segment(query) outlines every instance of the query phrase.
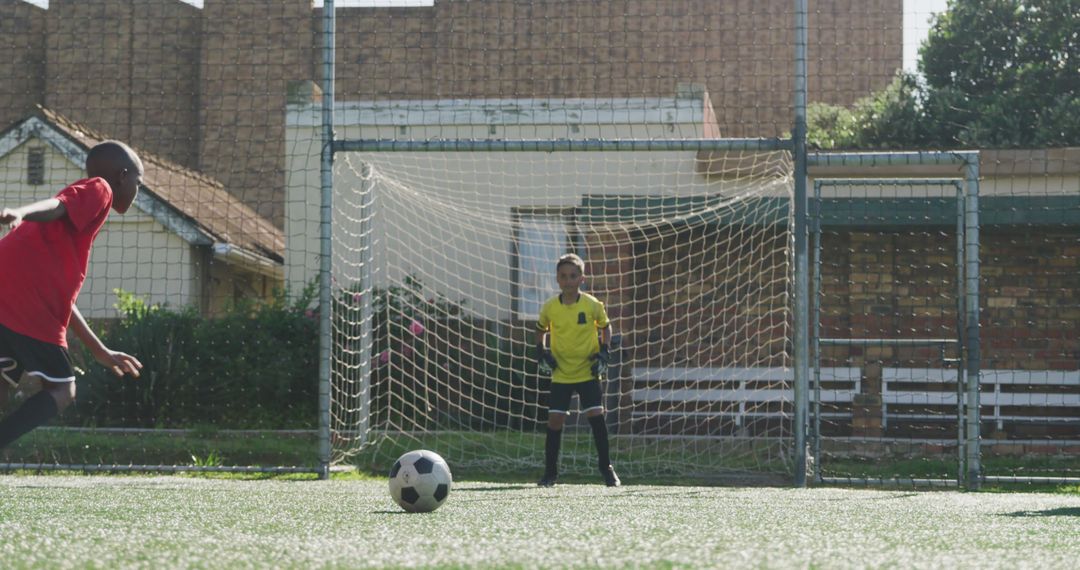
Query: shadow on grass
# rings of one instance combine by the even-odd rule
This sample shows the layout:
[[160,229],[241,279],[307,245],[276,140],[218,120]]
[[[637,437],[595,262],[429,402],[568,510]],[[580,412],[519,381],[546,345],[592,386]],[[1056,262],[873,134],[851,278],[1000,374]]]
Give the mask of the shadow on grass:
[[682,491],[658,491],[654,489],[643,490],[623,487],[618,491],[622,496],[655,498],[660,497],[691,498],[707,495],[707,491],[699,489]]
[[535,485],[502,485],[504,486],[482,487],[477,487],[455,488],[455,491],[460,493],[479,492],[493,492],[517,490],[535,487]]
[[1014,517],[1042,517],[1063,516],[1080,517],[1080,507],[1064,507],[1044,510],[1030,511],[1020,511],[1011,513],[1007,513],[1003,516]]

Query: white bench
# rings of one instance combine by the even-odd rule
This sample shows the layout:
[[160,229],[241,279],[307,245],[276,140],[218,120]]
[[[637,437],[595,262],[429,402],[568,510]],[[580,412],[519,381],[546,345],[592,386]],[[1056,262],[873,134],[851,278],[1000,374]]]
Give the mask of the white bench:
[[[982,418],[995,421],[998,429],[1002,429],[1004,421],[1047,422],[1080,422],[1080,415],[1045,414],[1037,415],[1021,415],[1002,412],[1002,408],[1019,407],[1055,409],[1071,408],[1080,410],[1080,371],[981,370],[980,375],[980,407],[992,408],[992,414],[983,414]],[[955,415],[903,411],[895,412],[895,406],[949,406],[955,409],[958,401],[956,389],[957,373],[956,369],[882,368],[882,426],[887,426],[888,419],[953,419]],[[929,391],[922,387],[916,388],[918,384],[939,384],[952,390]],[[1026,386],[1028,391],[1002,391],[1003,386]],[[1078,392],[1062,392],[1062,387],[1071,387]]]
[[[743,426],[745,418],[764,417],[785,417],[790,415],[779,406],[772,410],[764,410],[762,404],[794,402],[793,384],[794,372],[792,368],[738,368],[734,367],[668,368],[634,367],[633,372],[633,386],[631,397],[633,404],[668,404],[699,403],[710,405],[729,404],[723,411],[693,412],[671,411],[633,412],[632,416],[733,416],[737,426]],[[838,368],[821,368],[821,382],[842,383],[843,389],[821,389],[822,404],[850,404],[861,389],[861,370],[857,368]],[[850,417],[850,412],[823,412],[821,416]]]

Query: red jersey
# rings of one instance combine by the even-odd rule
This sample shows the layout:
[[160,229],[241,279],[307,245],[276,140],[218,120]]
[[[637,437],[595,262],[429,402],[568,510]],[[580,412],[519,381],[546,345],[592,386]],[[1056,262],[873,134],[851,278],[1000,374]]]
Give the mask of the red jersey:
[[66,333],[72,309],[85,278],[92,243],[109,214],[113,198],[112,189],[103,178],[82,179],[65,188],[55,196],[66,208],[66,215],[51,222],[24,221],[0,240],[0,323],[13,331],[46,342],[66,347]]

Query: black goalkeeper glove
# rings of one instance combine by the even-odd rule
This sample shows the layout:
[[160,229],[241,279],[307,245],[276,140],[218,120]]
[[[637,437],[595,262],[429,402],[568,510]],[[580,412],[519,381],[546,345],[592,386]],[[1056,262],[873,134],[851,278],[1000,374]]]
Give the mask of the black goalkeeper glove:
[[549,376],[558,366],[557,361],[549,350],[545,349],[543,345],[536,345],[535,350],[535,358],[538,363],[540,372]]
[[595,354],[591,357],[594,361],[592,365],[591,370],[594,376],[599,379],[605,377],[610,360],[610,355],[608,347],[606,344],[602,344],[598,353]]

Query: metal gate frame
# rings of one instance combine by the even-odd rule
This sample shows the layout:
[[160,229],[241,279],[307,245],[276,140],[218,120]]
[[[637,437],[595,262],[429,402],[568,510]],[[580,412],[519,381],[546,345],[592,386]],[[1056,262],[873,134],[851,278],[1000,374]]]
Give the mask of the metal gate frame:
[[[813,479],[819,483],[860,483],[938,486],[963,486],[969,489],[977,489],[982,481],[980,464],[978,293],[979,268],[978,249],[978,154],[962,157],[968,168],[966,183],[964,178],[824,178],[815,180],[809,224],[813,242],[812,290],[810,294],[812,327],[811,335],[812,397],[811,423],[808,427],[813,463]],[[821,195],[823,187],[868,186],[953,186],[956,192],[957,286],[957,338],[865,339],[839,339],[821,338],[820,331]],[[848,345],[939,346],[957,346],[959,354],[956,359],[942,359],[948,364],[955,364],[957,371],[957,477],[955,481],[946,479],[921,479],[857,481],[850,478],[827,478],[821,472],[820,395],[820,345]],[[911,153],[868,153],[833,156],[843,162],[893,163],[898,159],[910,164]]]

